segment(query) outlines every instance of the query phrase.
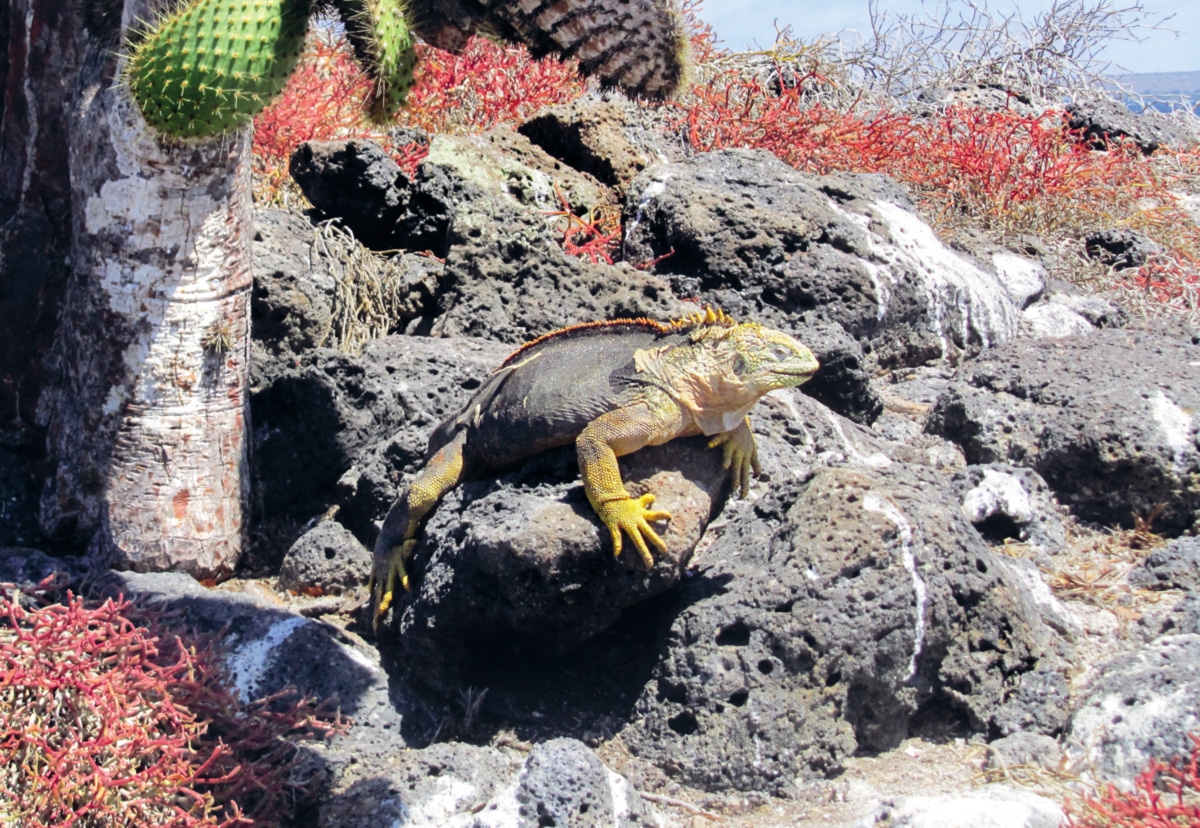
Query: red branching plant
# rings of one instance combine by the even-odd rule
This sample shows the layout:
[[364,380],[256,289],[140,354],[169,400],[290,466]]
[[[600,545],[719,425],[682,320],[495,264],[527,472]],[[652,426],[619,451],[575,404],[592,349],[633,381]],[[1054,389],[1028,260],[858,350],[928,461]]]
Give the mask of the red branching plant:
[[556,186],[555,193],[560,203],[560,209],[543,213],[549,217],[557,218],[562,233],[561,242],[566,254],[595,263],[613,264],[622,238],[622,230],[619,211],[610,205],[598,205],[591,208],[582,216],[575,213],[566,197]]
[[1122,791],[1110,785],[1096,797],[1086,796],[1081,805],[1066,802],[1067,824],[1073,828],[1200,828],[1200,735],[1190,735],[1193,745],[1189,759],[1178,758],[1168,763],[1152,760],[1134,781],[1133,791]]
[[240,706],[225,688],[209,646],[193,647],[157,628],[153,618],[123,599],[92,606],[69,595],[64,605],[9,589],[0,589],[0,792],[0,824],[38,828],[113,826],[192,828],[274,824],[285,816],[288,804],[304,790],[287,778],[298,749],[292,738],[326,734],[338,727],[337,718],[307,701],[273,699]]
[[398,124],[420,128],[432,133],[481,132],[498,125],[520,122],[546,106],[568,103],[583,94],[587,87],[573,62],[561,62],[553,58],[534,60],[524,47],[503,47],[477,36],[471,39],[461,53],[456,55],[422,44],[418,44],[418,61],[414,85],[397,119]]
[[[587,89],[575,66],[552,59],[533,60],[525,48],[503,48],[477,36],[458,56],[419,43],[419,60],[414,86],[395,124],[422,129],[430,133],[479,132],[500,124],[519,122],[545,106],[572,101]],[[371,83],[358,67],[344,38],[333,40],[313,38],[305,56],[280,98],[256,118],[253,148],[256,177],[256,195],[260,203],[273,201],[288,177],[287,164],[294,149],[303,141],[368,138],[381,144],[409,175],[427,152],[424,144],[397,144],[385,131],[367,122],[363,102]]]

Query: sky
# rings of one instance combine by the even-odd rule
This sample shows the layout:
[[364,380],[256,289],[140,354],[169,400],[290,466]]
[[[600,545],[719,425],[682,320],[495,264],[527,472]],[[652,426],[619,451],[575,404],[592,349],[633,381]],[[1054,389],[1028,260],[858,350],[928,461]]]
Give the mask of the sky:
[[[712,25],[726,47],[736,50],[770,45],[774,40],[776,19],[781,25],[790,24],[794,35],[803,40],[815,39],[818,35],[848,29],[870,32],[868,0],[826,0],[820,3],[804,0],[703,0],[700,16]],[[1146,39],[1142,43],[1115,41],[1105,50],[1104,58],[1118,66],[1111,74],[1200,71],[1200,3],[1196,0],[1140,0],[1143,9],[1154,19],[1175,15],[1164,26],[1177,30],[1178,34],[1165,31],[1147,31],[1142,33]],[[993,14],[1003,14],[1018,10],[1023,18],[1030,19],[1048,10],[1054,0],[992,0],[986,5]],[[879,0],[879,9],[886,13],[914,15],[922,9],[921,0]],[[1120,8],[1136,5],[1139,0],[1110,0],[1109,6]],[[1090,9],[1102,0],[1084,0]],[[935,9],[939,4],[934,0],[926,6]]]

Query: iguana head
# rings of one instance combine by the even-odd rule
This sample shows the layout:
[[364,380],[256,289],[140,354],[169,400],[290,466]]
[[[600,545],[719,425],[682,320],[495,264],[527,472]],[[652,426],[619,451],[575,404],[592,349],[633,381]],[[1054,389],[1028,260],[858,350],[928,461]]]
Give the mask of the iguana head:
[[797,386],[810,379],[820,366],[809,349],[786,334],[754,323],[737,324],[725,316],[715,322],[697,324],[690,331],[687,343],[637,351],[634,362],[640,373],[654,380],[656,385],[689,412],[705,433],[712,434],[733,429],[761,397],[773,390]]
[[724,336],[712,337],[718,361],[728,366],[729,374],[757,399],[772,390],[797,386],[807,381],[820,367],[811,350],[788,335],[753,323],[744,323],[725,329]]

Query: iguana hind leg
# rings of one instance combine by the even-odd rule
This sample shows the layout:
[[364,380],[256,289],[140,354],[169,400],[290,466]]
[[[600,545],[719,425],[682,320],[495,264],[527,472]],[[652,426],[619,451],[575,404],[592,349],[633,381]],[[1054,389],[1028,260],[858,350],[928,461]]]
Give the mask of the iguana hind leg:
[[417,534],[423,519],[449,490],[460,482],[464,472],[463,449],[466,433],[460,432],[449,443],[437,451],[391,507],[381,529],[374,551],[374,562],[369,589],[371,594],[372,616],[376,624],[392,603],[397,582],[407,591],[410,587],[406,564],[416,545]]

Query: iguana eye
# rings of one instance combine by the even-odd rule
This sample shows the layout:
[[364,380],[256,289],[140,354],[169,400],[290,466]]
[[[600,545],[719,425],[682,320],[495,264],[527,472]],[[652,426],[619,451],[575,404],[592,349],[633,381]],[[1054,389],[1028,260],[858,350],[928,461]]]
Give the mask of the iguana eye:
[[770,358],[777,361],[783,361],[793,356],[793,350],[784,345],[774,345],[768,352]]

